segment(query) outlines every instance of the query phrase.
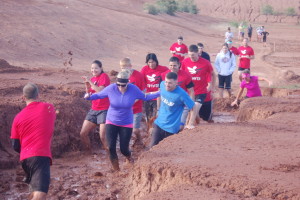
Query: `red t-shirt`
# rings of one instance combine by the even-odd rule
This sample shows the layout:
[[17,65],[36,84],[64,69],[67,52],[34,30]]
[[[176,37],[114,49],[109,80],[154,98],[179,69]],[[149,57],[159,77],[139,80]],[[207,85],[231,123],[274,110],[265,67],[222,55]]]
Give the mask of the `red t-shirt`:
[[[138,71],[136,70],[134,70],[129,79],[129,82],[135,85],[141,90],[145,90],[145,84],[143,75]],[[139,113],[141,113],[142,112],[143,102],[142,100],[138,100],[133,106],[133,112],[134,114]]]
[[28,105],[19,113],[15,117],[12,125],[11,134],[11,139],[19,139],[21,146],[20,159],[21,161],[30,157],[39,156],[43,156],[48,157],[52,160],[51,148],[50,150],[52,136],[54,129],[54,124],[56,117],[54,106],[51,104],[43,102],[33,102]]
[[239,52],[237,48],[233,46],[230,48],[230,51],[235,55],[239,55]]
[[[185,71],[181,70],[179,70],[177,74],[178,76],[178,85],[187,92],[188,92],[187,87],[192,81],[192,78],[190,74]],[[165,80],[166,74],[170,72],[170,70],[167,71],[161,74],[162,78],[162,80]]]
[[[246,55],[250,56],[254,55],[254,51],[250,46],[244,47],[245,46],[241,46],[238,48],[239,54],[241,57]],[[240,66],[240,68],[249,69],[250,67],[250,59],[246,58],[240,58],[239,68]]]
[[[107,74],[106,73],[102,73],[98,76],[94,77],[91,78],[91,82],[95,84],[97,87],[101,86],[108,87],[106,86],[110,85],[110,80]],[[95,110],[108,110],[109,105],[109,99],[107,98],[103,98],[105,99],[101,99],[93,100],[92,103],[92,109]],[[89,92],[93,94],[93,93],[97,92],[91,88],[90,88]]]
[[[175,43],[170,47],[170,51],[176,51],[176,53],[180,53],[184,54],[188,53],[188,49],[186,45],[184,44],[179,45],[178,43]],[[180,62],[182,62],[182,61],[184,58],[185,57],[180,55],[174,54],[172,55],[178,58],[179,58]]]
[[211,82],[211,77],[213,69],[211,63],[205,59],[201,57],[199,57],[198,61],[194,62],[189,58],[184,59],[181,66],[181,69],[187,72],[192,76],[192,80],[194,84],[194,87],[195,95],[208,93],[207,92],[207,87],[209,82]]
[[141,69],[141,72],[144,77],[145,82],[146,86],[146,91],[147,93],[151,92],[155,92],[159,90],[159,85],[162,79],[161,78],[161,73],[162,73],[168,70],[168,68],[167,67],[158,65],[155,69],[152,69],[147,65]]

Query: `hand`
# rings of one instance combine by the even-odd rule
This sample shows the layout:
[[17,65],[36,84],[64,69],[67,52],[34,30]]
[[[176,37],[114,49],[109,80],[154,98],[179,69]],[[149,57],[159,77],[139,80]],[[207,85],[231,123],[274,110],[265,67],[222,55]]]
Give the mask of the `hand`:
[[84,98],[84,99],[88,99],[86,98],[90,97],[90,93],[85,93]]
[[87,76],[81,76],[81,77],[85,83],[89,82],[89,80]]
[[269,81],[269,86],[272,86],[273,84],[273,82],[271,81]]
[[238,106],[237,100],[236,100],[232,102],[231,105],[232,107],[237,106]]

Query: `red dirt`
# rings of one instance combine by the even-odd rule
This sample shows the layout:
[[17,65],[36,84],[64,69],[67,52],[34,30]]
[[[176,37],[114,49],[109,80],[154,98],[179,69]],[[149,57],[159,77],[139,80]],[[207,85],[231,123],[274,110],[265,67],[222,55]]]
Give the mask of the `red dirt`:
[[[288,6],[298,8],[299,1],[294,0],[286,2],[282,0],[266,1],[207,1],[197,0],[201,15],[194,16],[186,13],[179,13],[174,17],[165,15],[151,16],[142,11],[144,1],[112,1],[108,4],[105,0],[75,1],[41,0],[12,1],[2,0],[0,10],[0,43],[1,47],[0,56],[0,130],[0,199],[26,199],[29,193],[28,186],[22,182],[23,172],[18,161],[18,155],[11,149],[9,137],[12,119],[25,106],[20,97],[22,88],[28,81],[37,83],[41,92],[41,100],[53,103],[57,111],[57,118],[52,146],[54,157],[51,173],[51,183],[48,199],[215,199],[249,199],[253,200],[270,199],[300,199],[300,125],[299,121],[300,113],[300,70],[299,66],[300,46],[298,17],[266,17],[259,14],[259,8],[268,2],[276,9],[283,9]],[[100,149],[99,136],[95,131],[90,137],[93,142],[93,155],[79,153],[79,132],[84,118],[90,106],[89,102],[82,99],[84,88],[80,76],[89,74],[90,63],[95,59],[100,59],[103,63],[105,72],[118,71],[119,60],[124,57],[130,57],[135,69],[141,69],[145,61],[145,55],[149,52],[156,52],[161,65],[167,65],[170,56],[168,48],[182,34],[187,45],[199,42],[203,42],[213,61],[224,40],[223,36],[229,22],[237,20],[250,20],[253,26],[264,25],[270,33],[268,44],[265,48],[255,40],[249,44],[254,48],[256,58],[252,62],[252,74],[269,78],[274,84],[270,89],[265,82],[261,84],[264,97],[243,100],[238,109],[230,106],[232,99],[214,98],[214,109],[216,122],[228,122],[208,124],[202,121],[195,130],[186,130],[179,134],[168,138],[149,151],[139,146],[132,146],[135,162],[134,166],[127,166],[120,155],[121,173],[112,173],[106,153]],[[233,90],[236,94],[239,83],[235,72],[233,78]],[[146,125],[142,126],[144,141],[149,141]],[[229,122],[221,117],[230,117]],[[240,42],[235,39],[235,47]],[[235,117],[238,122],[232,121]]]

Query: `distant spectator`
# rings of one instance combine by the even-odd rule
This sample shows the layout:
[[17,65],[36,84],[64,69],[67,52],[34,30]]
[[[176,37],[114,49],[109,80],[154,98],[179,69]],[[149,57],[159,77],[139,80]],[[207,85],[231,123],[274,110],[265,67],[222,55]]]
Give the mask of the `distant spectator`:
[[188,52],[188,48],[187,47],[183,42],[183,37],[181,36],[179,36],[176,43],[172,44],[171,48],[170,46],[170,51],[173,56],[177,57],[180,61],[181,63],[183,59],[184,59]]

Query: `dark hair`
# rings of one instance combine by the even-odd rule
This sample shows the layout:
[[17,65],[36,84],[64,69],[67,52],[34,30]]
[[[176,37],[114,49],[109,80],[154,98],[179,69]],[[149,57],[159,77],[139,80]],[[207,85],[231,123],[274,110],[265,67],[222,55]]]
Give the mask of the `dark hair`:
[[231,30],[230,26],[229,28],[228,26],[228,30]]
[[222,47],[225,46],[229,49],[229,47],[227,43],[224,43],[222,46]]
[[177,38],[183,40],[183,38],[184,37],[180,36]]
[[96,64],[101,68],[102,68],[102,64],[101,61],[97,60],[94,60],[92,64]]
[[173,72],[170,72],[166,74],[166,79],[170,79],[177,80],[178,78],[177,74]]
[[38,91],[39,93],[38,89],[37,85],[36,85],[32,83],[27,83],[23,88],[23,94],[26,99],[29,100],[29,99],[33,100],[37,99],[38,95]]
[[179,58],[174,56],[170,58],[169,61],[170,62],[175,62],[180,63]]
[[147,54],[146,58],[146,62],[147,64],[150,59],[151,59],[157,63],[158,66],[159,64],[156,54],[152,53],[148,53],[150,54]]
[[202,47],[204,47],[203,43],[197,43],[197,46]]
[[199,49],[198,49],[197,45],[190,45],[189,48],[189,50],[187,51],[191,52],[198,53]]

